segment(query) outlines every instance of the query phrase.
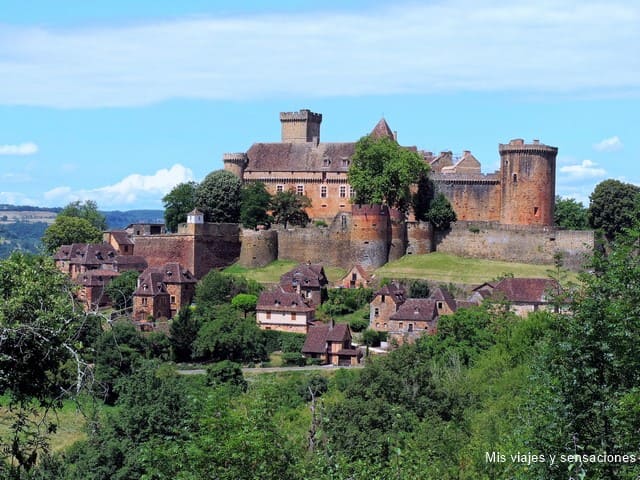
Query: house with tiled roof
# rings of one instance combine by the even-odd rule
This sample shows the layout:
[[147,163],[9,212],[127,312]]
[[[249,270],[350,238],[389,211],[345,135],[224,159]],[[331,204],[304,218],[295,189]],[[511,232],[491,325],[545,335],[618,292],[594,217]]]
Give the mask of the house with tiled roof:
[[120,273],[111,269],[100,268],[93,270],[89,270],[79,274],[74,281],[79,287],[77,294],[77,299],[83,303],[85,310],[91,310],[111,304],[111,300],[105,292],[105,288],[109,283],[113,279],[120,275]]
[[123,230],[112,230],[110,231],[103,232],[103,241],[108,244],[109,244],[114,248],[118,255],[134,255],[134,243],[128,235],[127,231]]
[[379,331],[390,331],[389,319],[393,314],[397,312],[400,307],[406,300],[406,290],[404,286],[397,282],[393,282],[384,286],[375,292],[373,300],[370,303],[370,328]]
[[550,309],[553,292],[558,291],[559,285],[557,281],[547,278],[505,278],[496,284],[491,293],[491,299],[497,301],[504,301],[508,302],[515,313],[521,316],[525,316],[529,313],[542,309]]
[[172,318],[182,307],[190,305],[195,294],[195,288],[197,281],[191,272],[176,262],[169,262],[159,267],[149,267],[141,274],[138,280],[138,287],[134,293],[134,318],[139,321],[149,318]]
[[301,263],[280,277],[280,286],[284,291],[297,293],[305,298],[309,304],[316,306],[322,305],[323,297],[323,290],[327,287],[328,281],[322,264]]
[[356,264],[350,269],[344,277],[340,280],[339,285],[343,288],[369,288],[371,280],[371,276],[360,264]]
[[330,323],[317,322],[310,326],[301,352],[308,358],[318,359],[322,363],[340,366],[352,366],[358,364],[362,356],[362,352],[352,345],[352,335],[348,324],[334,324],[332,320]]
[[309,300],[296,291],[288,291],[279,286],[271,290],[262,292],[258,299],[256,307],[256,320],[259,327],[264,330],[273,330],[297,333],[307,333],[310,324],[314,321],[315,315],[315,308],[310,304]]

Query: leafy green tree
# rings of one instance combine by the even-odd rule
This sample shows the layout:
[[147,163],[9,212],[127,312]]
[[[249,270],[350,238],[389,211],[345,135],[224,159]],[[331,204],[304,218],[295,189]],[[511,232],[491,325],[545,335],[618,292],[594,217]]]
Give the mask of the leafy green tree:
[[241,193],[241,182],[239,178],[232,173],[224,170],[219,170],[209,173],[199,185],[196,191],[196,207],[202,211],[207,222],[226,223],[238,223],[240,219]]
[[226,360],[212,364],[207,369],[207,384],[211,386],[228,385],[238,388],[244,392],[247,388],[247,383],[243,375],[241,365],[237,363],[227,360]]
[[129,309],[133,307],[133,294],[137,287],[137,281],[139,275],[137,271],[126,271],[109,282],[105,288],[105,294],[111,299],[113,307],[118,310]]
[[198,332],[201,326],[201,322],[199,318],[191,307],[187,307],[181,309],[171,323],[170,332],[170,339],[173,357],[175,361],[180,362],[188,361],[192,359],[193,351],[193,344],[197,337]]
[[355,195],[354,203],[363,204],[384,204],[406,211],[411,203],[412,197],[410,188],[428,173],[429,167],[418,153],[402,147],[393,139],[382,137],[377,139],[370,136],[364,136],[357,142],[348,175],[350,185],[355,189]]
[[47,252],[53,254],[60,246],[75,243],[102,243],[102,231],[96,228],[87,220],[82,218],[66,216],[58,216],[54,222],[46,230],[42,238],[42,242]]
[[584,230],[589,227],[588,220],[587,209],[579,202],[572,198],[564,199],[556,195],[554,211],[554,224],[559,227],[572,230]]
[[412,195],[412,207],[415,218],[419,221],[426,221],[428,210],[435,193],[435,188],[432,180],[426,174],[422,174],[418,180],[416,192]]
[[242,276],[223,273],[215,270],[210,270],[200,281],[196,286],[196,290],[194,299],[198,309],[205,309],[211,306],[220,305],[230,303],[235,296],[241,293],[253,294],[257,296],[261,290],[261,286],[253,280],[249,280]]
[[267,356],[265,340],[261,330],[253,319],[244,319],[238,316],[238,311],[230,306],[222,306],[207,311],[208,320],[201,327],[194,345],[194,353],[197,358],[207,361],[216,361],[229,360],[239,362],[256,362],[266,360]]
[[83,347],[78,341],[83,317],[71,298],[73,289],[68,278],[56,269],[50,258],[15,252],[7,259],[0,262],[0,393],[8,404],[7,417],[8,431],[0,437],[0,456],[8,462],[11,478],[19,478],[34,467],[40,454],[48,450],[48,435],[56,430],[56,422],[52,418],[53,412],[60,407],[62,400],[78,393],[88,381],[88,367],[83,357]]
[[425,280],[419,279],[414,279],[409,282],[408,286],[409,288],[409,298],[428,298],[430,291],[429,282]]
[[67,205],[59,212],[58,217],[61,216],[81,218],[86,220],[95,228],[101,231],[101,232],[107,229],[107,224],[105,216],[98,211],[97,203],[92,200],[87,200],[83,203],[79,201],[72,202]]
[[442,193],[439,193],[432,201],[425,218],[438,230],[446,230],[451,224],[457,220],[457,216],[450,203]]
[[595,229],[601,229],[605,236],[609,240],[614,240],[618,234],[633,226],[634,222],[638,215],[637,204],[637,197],[640,191],[640,187],[630,184],[621,182],[617,180],[608,179],[598,184],[590,196],[590,203],[588,211],[588,217],[589,225]]
[[196,193],[199,185],[192,181],[178,184],[168,193],[162,199],[165,210],[164,215],[166,228],[172,232],[176,232],[179,224],[187,221],[187,214],[196,208]]
[[256,182],[250,183],[244,185],[241,192],[241,200],[240,221],[245,228],[256,228],[258,224],[268,225],[271,219],[268,213],[271,202],[271,196],[267,191],[263,182]]
[[309,223],[310,219],[304,208],[311,207],[311,200],[307,197],[303,195],[298,195],[293,189],[288,191],[278,192],[272,197],[270,207],[272,211],[272,215],[275,223],[280,224],[286,229],[289,224],[304,227]]
[[258,299],[256,295],[252,294],[240,293],[233,298],[231,302],[232,306],[242,311],[244,315],[244,318],[246,318],[247,313],[251,311],[255,311]]

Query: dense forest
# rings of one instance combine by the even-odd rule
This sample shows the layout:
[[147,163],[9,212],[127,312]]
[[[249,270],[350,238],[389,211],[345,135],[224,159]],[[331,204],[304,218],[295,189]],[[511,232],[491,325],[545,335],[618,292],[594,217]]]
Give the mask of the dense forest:
[[[563,287],[554,292],[553,311],[536,312],[523,319],[512,314],[507,304],[490,303],[441,317],[437,334],[401,347],[385,356],[367,358],[364,369],[331,369],[272,374],[242,373],[241,364],[255,365],[284,343],[257,329],[253,317],[230,303],[229,298],[255,292],[256,284],[216,273],[198,288],[196,307],[182,312],[173,324],[171,338],[159,333],[142,335],[128,323],[107,324],[97,316],[82,314],[67,298],[68,283],[46,258],[15,254],[0,264],[0,325],[0,381],[5,429],[1,440],[6,461],[0,468],[4,478],[109,479],[392,479],[568,479],[635,479],[640,473],[638,445],[640,422],[640,305],[639,231],[628,230],[595,256],[577,284],[568,283],[560,263],[550,273]],[[53,434],[65,426],[54,413],[74,399],[86,417],[84,437],[55,453],[48,446]],[[207,365],[206,375],[180,375],[171,361],[179,355]]]

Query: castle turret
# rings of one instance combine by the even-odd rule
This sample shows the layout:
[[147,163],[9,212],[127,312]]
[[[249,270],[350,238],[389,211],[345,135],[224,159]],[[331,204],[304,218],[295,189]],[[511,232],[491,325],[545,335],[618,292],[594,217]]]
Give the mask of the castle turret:
[[389,255],[389,250],[391,234],[390,229],[389,211],[388,207],[380,205],[358,205],[354,204],[352,207],[352,225],[350,243],[351,247],[352,263],[359,264],[366,268],[378,268],[387,263]]
[[499,150],[501,161],[501,224],[552,226],[555,197],[555,176],[557,148],[541,144],[538,140],[534,140],[532,144],[525,144],[522,139],[515,139],[506,144],[499,144]]
[[303,109],[298,112],[281,112],[280,115],[282,138],[282,143],[302,143],[313,142],[318,144],[320,140],[320,126],[322,119],[322,114],[314,113],[307,109]]
[[232,173],[242,180],[244,174],[244,170],[248,162],[248,158],[246,153],[224,153],[223,156],[224,169]]

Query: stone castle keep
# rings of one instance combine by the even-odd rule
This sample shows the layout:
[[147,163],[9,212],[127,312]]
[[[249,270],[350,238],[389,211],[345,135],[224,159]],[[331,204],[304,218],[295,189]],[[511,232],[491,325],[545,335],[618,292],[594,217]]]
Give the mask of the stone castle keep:
[[[518,139],[499,145],[500,170],[483,175],[480,162],[467,150],[458,159],[449,151],[434,154],[414,147],[406,147],[420,153],[431,169],[430,177],[436,189],[447,197],[459,219],[448,231],[434,232],[429,223],[406,219],[398,211],[377,205],[352,205],[350,200],[354,193],[348,182],[348,172],[356,142],[329,143],[320,141],[321,114],[302,110],[280,113],[282,137],[279,143],[254,143],[247,152],[223,154],[224,167],[245,182],[263,182],[270,193],[293,190],[310,198],[313,204],[307,211],[312,220],[325,220],[328,226],[289,229],[245,230],[234,224],[182,224],[176,234],[134,236],[136,253],[145,256],[151,265],[177,260],[200,278],[210,269],[226,266],[237,260],[244,266],[262,266],[276,259],[289,259],[301,262],[309,261],[348,268],[357,263],[367,268],[376,268],[407,254],[421,254],[438,251],[479,258],[535,263],[552,263],[555,252],[563,252],[567,266],[579,267],[585,253],[593,246],[593,232],[556,230],[553,225],[557,149],[534,140],[531,144]],[[397,138],[383,118],[369,134],[375,137]]]

